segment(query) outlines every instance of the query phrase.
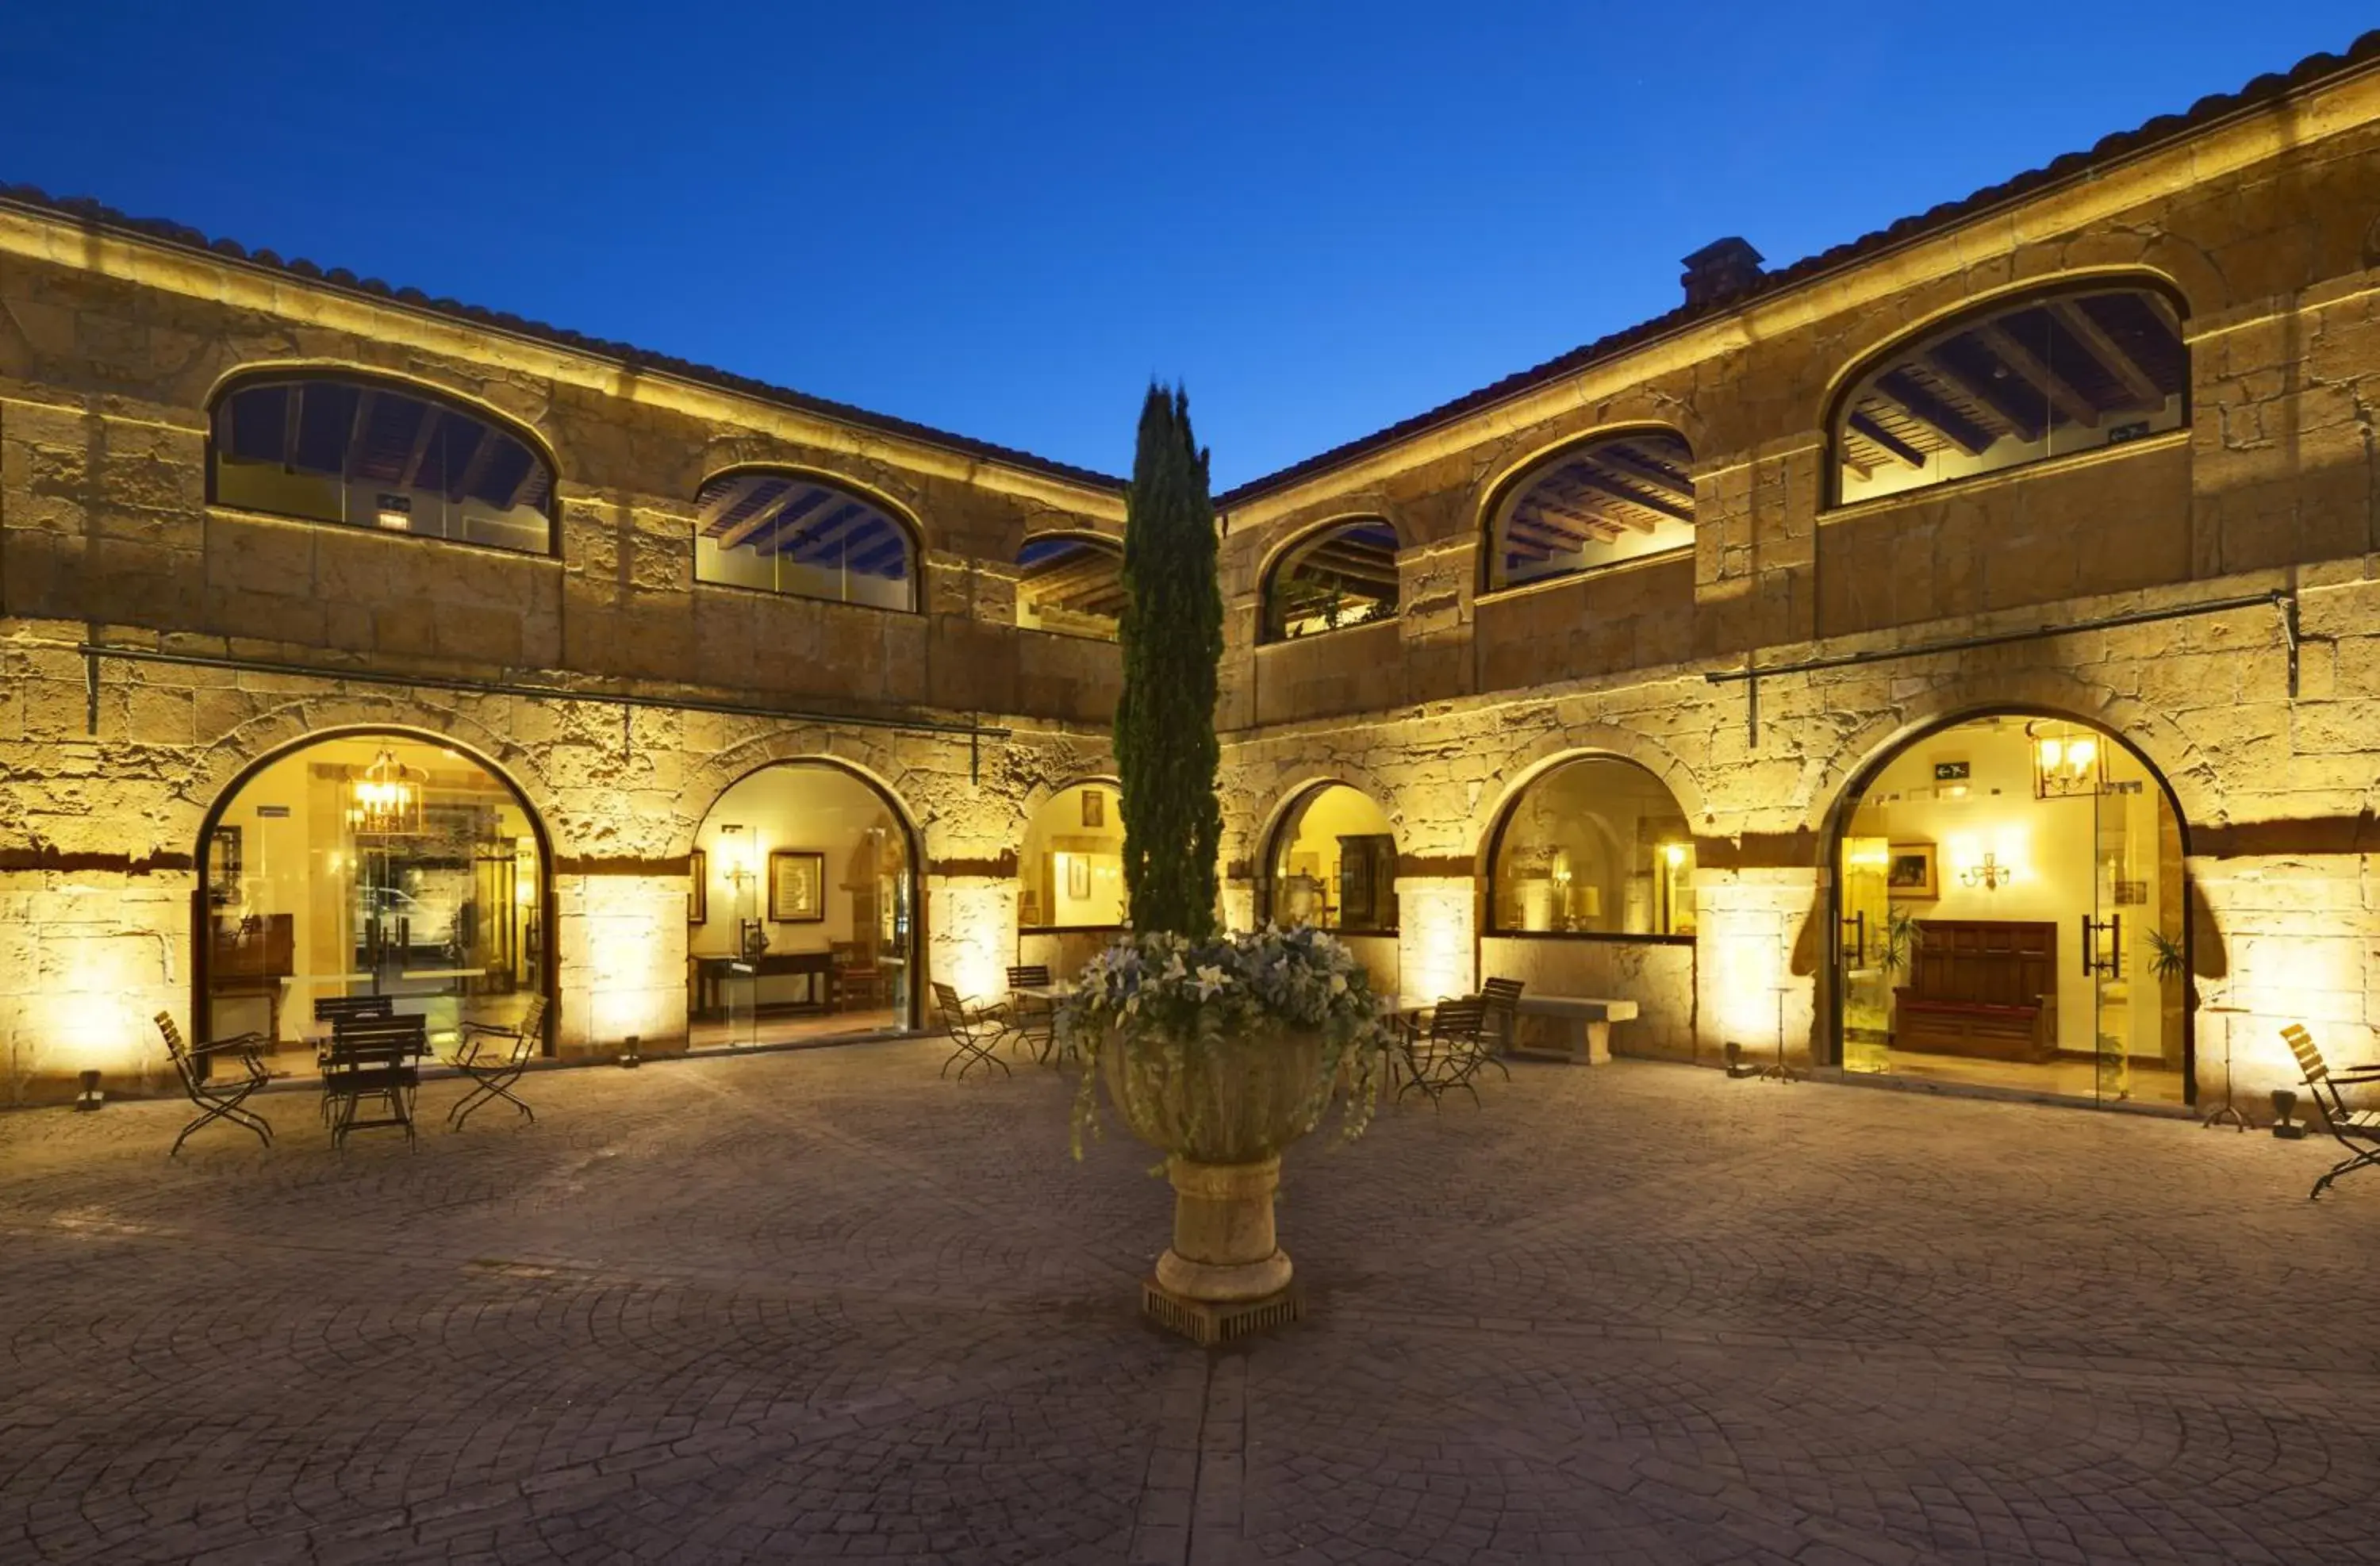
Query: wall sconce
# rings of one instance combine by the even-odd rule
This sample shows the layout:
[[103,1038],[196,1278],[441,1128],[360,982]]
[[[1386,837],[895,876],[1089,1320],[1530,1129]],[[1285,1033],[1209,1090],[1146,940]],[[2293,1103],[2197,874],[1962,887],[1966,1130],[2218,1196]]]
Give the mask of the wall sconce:
[[74,1106],[77,1111],[94,1111],[101,1108],[103,1101],[103,1094],[100,1085],[101,1072],[95,1069],[86,1069],[79,1072],[79,1092]]
[[1988,892],[2012,880],[2013,870],[1998,865],[1993,853],[1987,851],[1982,856],[1980,861],[1966,868],[1959,874],[1961,883],[1970,886],[1978,886]]
[[1667,863],[1673,868],[1683,865],[1686,856],[1686,846],[1679,843],[1670,843],[1662,845],[1662,854]]
[[2035,797],[2042,799],[2095,795],[2104,792],[2105,749],[2096,734],[2057,721],[2039,720],[2028,724],[2025,730],[2031,744]]
[[744,828],[742,824],[723,824],[720,830],[719,852],[727,879],[735,883],[739,891],[754,875],[748,845],[743,837]]

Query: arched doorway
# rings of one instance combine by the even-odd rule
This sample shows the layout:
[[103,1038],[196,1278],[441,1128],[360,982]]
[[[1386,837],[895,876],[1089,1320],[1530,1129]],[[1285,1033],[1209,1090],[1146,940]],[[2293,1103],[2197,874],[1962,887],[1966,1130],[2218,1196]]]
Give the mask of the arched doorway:
[[1392,826],[1383,808],[1361,790],[1339,781],[1315,783],[1294,796],[1280,815],[1268,844],[1258,898],[1259,918],[1284,926],[1308,924],[1335,932],[1355,954],[1378,991],[1395,993],[1400,981],[1399,904],[1396,889],[1397,856]]
[[2168,785],[2147,759],[2104,728],[2054,712],[2006,710],[1949,719],[1900,743],[1864,770],[1838,804],[1831,837],[1834,867],[1832,988],[1839,1062],[1846,1071],[1973,1085],[2081,1101],[2186,1104],[2193,1099],[2188,978],[2187,825]]
[[1668,783],[1643,765],[1621,757],[1593,753],[1570,756],[1542,770],[1518,788],[1500,816],[1488,843],[1487,915],[1480,944],[1480,976],[1519,980],[1539,993],[1622,999],[1635,1002],[1639,1014],[1614,1033],[1615,1045],[1633,1054],[1692,1060],[1696,1054],[1697,952],[1696,847],[1688,816]]
[[384,993],[398,1013],[423,1014],[433,1049],[451,1044],[465,1021],[512,1026],[537,994],[552,994],[549,848],[542,825],[518,789],[491,764],[443,738],[398,730],[351,730],[312,736],[254,763],[226,789],[200,829],[196,1019],[208,1038],[260,1031],[281,1051],[310,1049],[316,1000]]
[[1123,927],[1126,917],[1120,785],[1111,777],[1085,780],[1057,790],[1034,814],[1028,822],[1017,870],[1019,884],[1017,963],[1048,966],[1053,974],[1072,977]]
[[695,1046],[739,1046],[899,1030],[913,1026],[917,965],[917,847],[905,814],[875,783],[831,760],[816,759],[771,763],[733,783],[711,806],[698,832],[691,863],[688,916],[689,1038]]

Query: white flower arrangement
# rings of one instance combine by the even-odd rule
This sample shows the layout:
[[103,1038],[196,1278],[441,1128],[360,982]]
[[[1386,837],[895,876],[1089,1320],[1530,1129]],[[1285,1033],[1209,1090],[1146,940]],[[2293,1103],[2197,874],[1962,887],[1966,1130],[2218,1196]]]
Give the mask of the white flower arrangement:
[[1079,1159],[1085,1133],[1099,1134],[1095,1086],[1101,1050],[1113,1043],[1162,1056],[1157,1081],[1181,1083],[1231,1069],[1230,1054],[1290,1029],[1320,1038],[1320,1071],[1301,1131],[1312,1129],[1342,1086],[1346,1094],[1342,1137],[1360,1136],[1376,1106],[1392,1036],[1381,1018],[1364,968],[1346,946],[1327,932],[1303,925],[1285,929],[1271,925],[1199,943],[1172,933],[1126,933],[1092,959],[1056,1014],[1060,1036],[1083,1056],[1084,1071],[1075,1110],[1074,1150]]

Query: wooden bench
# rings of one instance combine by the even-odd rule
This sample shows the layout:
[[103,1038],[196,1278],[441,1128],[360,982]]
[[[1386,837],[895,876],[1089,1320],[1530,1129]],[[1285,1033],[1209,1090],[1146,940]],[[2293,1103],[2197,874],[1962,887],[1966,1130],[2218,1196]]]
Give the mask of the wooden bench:
[[2008,1062],[2040,1062],[2053,1058],[2057,1050],[2056,977],[2058,926],[2051,921],[1918,920],[1918,935],[1910,956],[1910,983],[1895,988],[1896,1007],[1892,1045],[1896,1050]]
[[1512,1043],[1512,1053],[1592,1064],[1609,1062],[1609,1029],[1614,1023],[1634,1020],[1639,1014],[1637,1003],[1629,1000],[1526,993],[1520,998],[1515,1008],[1522,1021]]

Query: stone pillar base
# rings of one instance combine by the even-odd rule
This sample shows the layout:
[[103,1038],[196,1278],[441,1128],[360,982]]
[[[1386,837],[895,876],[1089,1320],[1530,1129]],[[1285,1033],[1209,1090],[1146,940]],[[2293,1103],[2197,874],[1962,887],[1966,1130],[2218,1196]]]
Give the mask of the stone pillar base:
[[1292,1263],[1276,1244],[1274,1200],[1280,1171],[1279,1157],[1244,1164],[1204,1164],[1176,1156],[1168,1159],[1168,1174],[1176,1193],[1173,1243],[1157,1260],[1155,1281],[1165,1292],[1184,1300],[1229,1305],[1281,1294],[1291,1283]]
[[1184,1297],[1169,1291],[1153,1277],[1142,1282],[1142,1314],[1152,1322],[1205,1347],[1215,1347],[1304,1318],[1305,1304],[1302,1287],[1294,1283],[1265,1298],[1221,1304]]

